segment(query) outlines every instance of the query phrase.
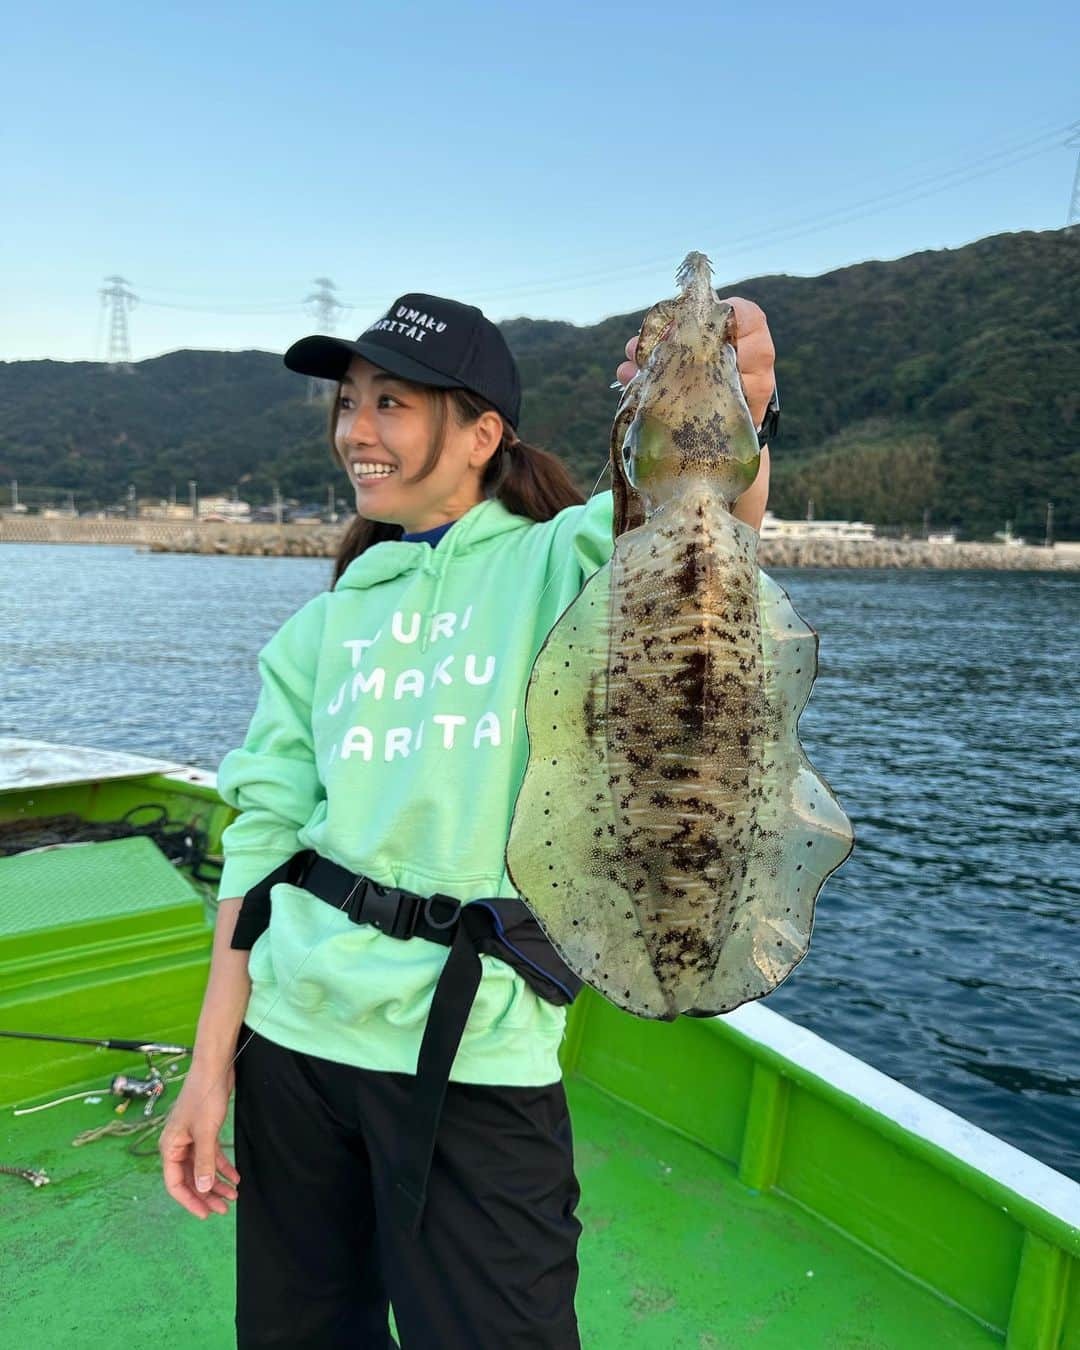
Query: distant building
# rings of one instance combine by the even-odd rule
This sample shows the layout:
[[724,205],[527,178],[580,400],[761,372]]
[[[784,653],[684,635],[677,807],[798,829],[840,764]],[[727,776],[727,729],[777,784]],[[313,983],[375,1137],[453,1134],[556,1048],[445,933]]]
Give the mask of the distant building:
[[872,541],[876,538],[875,525],[858,521],[854,522],[842,520],[784,520],[777,517],[770,510],[766,510],[764,516],[760,533],[761,540],[797,540]]
[[[200,519],[221,522],[235,521],[244,522],[251,520],[251,508],[249,503],[222,496],[209,496],[198,499],[198,515]],[[193,518],[191,504],[160,500],[155,503],[139,500],[137,514],[140,519],[179,521],[191,521]]]
[[[246,522],[251,520],[251,507],[249,503],[222,496],[206,496],[198,500],[198,519],[216,522]],[[145,519],[180,521],[191,521],[193,517],[191,504],[162,501],[152,505],[141,500],[138,505],[138,517]]]
[[199,518],[212,521],[250,522],[252,516],[251,505],[247,502],[234,500],[224,496],[205,496],[199,499],[198,508]]

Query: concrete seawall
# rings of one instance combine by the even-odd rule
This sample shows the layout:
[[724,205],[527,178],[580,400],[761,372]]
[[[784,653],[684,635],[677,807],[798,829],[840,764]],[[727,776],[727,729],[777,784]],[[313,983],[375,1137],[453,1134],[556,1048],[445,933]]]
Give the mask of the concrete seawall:
[[[168,521],[71,519],[0,515],[0,542],[99,544],[134,546],[151,551],[238,556],[334,557],[344,526],[198,523]],[[880,539],[875,541],[767,540],[760,545],[759,560],[766,567],[807,567],[918,568],[986,570],[1080,570],[1080,545],[1062,545],[1050,548],[969,543],[948,543]]]
[[333,557],[343,532],[343,526],[250,524],[148,520],[61,518],[0,515],[0,542],[22,542],[135,546],[149,551],[248,556],[286,556]]

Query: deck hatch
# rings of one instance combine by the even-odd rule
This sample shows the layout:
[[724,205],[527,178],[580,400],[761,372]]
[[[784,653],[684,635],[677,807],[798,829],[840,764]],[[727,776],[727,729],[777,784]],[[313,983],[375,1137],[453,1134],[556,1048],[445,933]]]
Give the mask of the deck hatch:
[[148,838],[134,837],[108,841],[57,847],[0,858],[0,951],[5,940],[36,931],[118,919],[202,902],[197,892]]

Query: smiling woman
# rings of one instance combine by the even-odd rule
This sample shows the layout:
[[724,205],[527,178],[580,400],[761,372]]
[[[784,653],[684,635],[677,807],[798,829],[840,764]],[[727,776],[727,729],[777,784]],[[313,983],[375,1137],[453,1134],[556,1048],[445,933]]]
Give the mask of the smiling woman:
[[[559,459],[518,439],[521,383],[501,332],[472,305],[409,293],[354,342],[314,335],[293,345],[284,360],[293,371],[335,381],[329,445],[356,491],[357,516],[342,542],[332,586],[291,617],[259,654],[262,690],[244,742],[218,766],[218,792],[239,814],[224,833],[218,929],[192,1066],[160,1141],[167,1189],[181,1205],[205,1219],[237,1199],[237,1345],[391,1346],[386,1315],[392,1301],[402,1350],[489,1350],[517,1344],[568,1350],[579,1344],[574,1307],[579,1226],[570,1124],[558,1057],[568,1004],[579,986],[518,895],[506,869],[507,832],[529,753],[522,703],[536,656],[559,617],[613,551],[613,494],[583,499]],[[218,1140],[235,1073],[235,1169],[224,1159]]]
[[488,401],[464,389],[435,389],[386,375],[358,356],[335,391],[327,435],[335,458],[349,476],[356,493],[357,515],[339,545],[333,579],[335,584],[353,560],[376,543],[426,531],[456,520],[485,499],[497,498],[511,513],[537,521],[548,521],[565,508],[584,501],[562,462],[554,455],[519,439],[514,429]]
[[480,486],[483,469],[505,439],[506,427],[500,414],[490,408],[471,421],[444,415],[450,395],[443,391],[434,392],[381,370],[366,358],[355,356],[337,389],[333,423],[334,448],[357,488],[357,513],[385,523],[401,525],[407,533],[423,532],[457,519],[484,498]]
[[583,500],[559,458],[519,439],[511,423],[487,400],[464,389],[433,388],[387,373],[362,356],[354,356],[335,391],[327,432],[335,458],[349,476],[356,492],[357,518],[342,542],[334,580],[354,558],[374,543],[432,529],[455,520],[485,499],[497,496],[512,512],[540,522]]

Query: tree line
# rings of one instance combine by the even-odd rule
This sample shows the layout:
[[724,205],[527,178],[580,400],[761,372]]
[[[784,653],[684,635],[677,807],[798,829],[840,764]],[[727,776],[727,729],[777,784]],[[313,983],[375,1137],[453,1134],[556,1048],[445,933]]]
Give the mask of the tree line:
[[[1053,501],[1057,537],[1080,537],[1080,232],[1044,231],[993,236],[959,249],[921,252],[895,261],[859,263],[818,277],[769,276],[716,283],[720,295],[738,293],[763,305],[775,339],[783,421],[772,449],[771,509],[783,517],[802,517],[811,498],[815,515],[868,520],[883,526],[921,528],[924,515],[969,537],[987,537],[1010,519],[1016,532],[1040,539],[1047,501]],[[327,446],[327,404],[309,400],[307,382],[284,369],[274,353],[183,350],[136,363],[130,373],[112,372],[99,363],[40,361],[0,362],[0,481],[74,495],[77,506],[118,501],[133,483],[139,496],[186,497],[188,479],[197,479],[201,495],[238,490],[247,501],[269,501],[275,490],[301,500],[325,500],[328,482],[350,494]],[[587,326],[519,318],[501,325],[521,368],[524,387],[522,437],[563,454],[584,495],[604,473],[616,393],[609,388],[627,338],[637,331],[644,309]]]

